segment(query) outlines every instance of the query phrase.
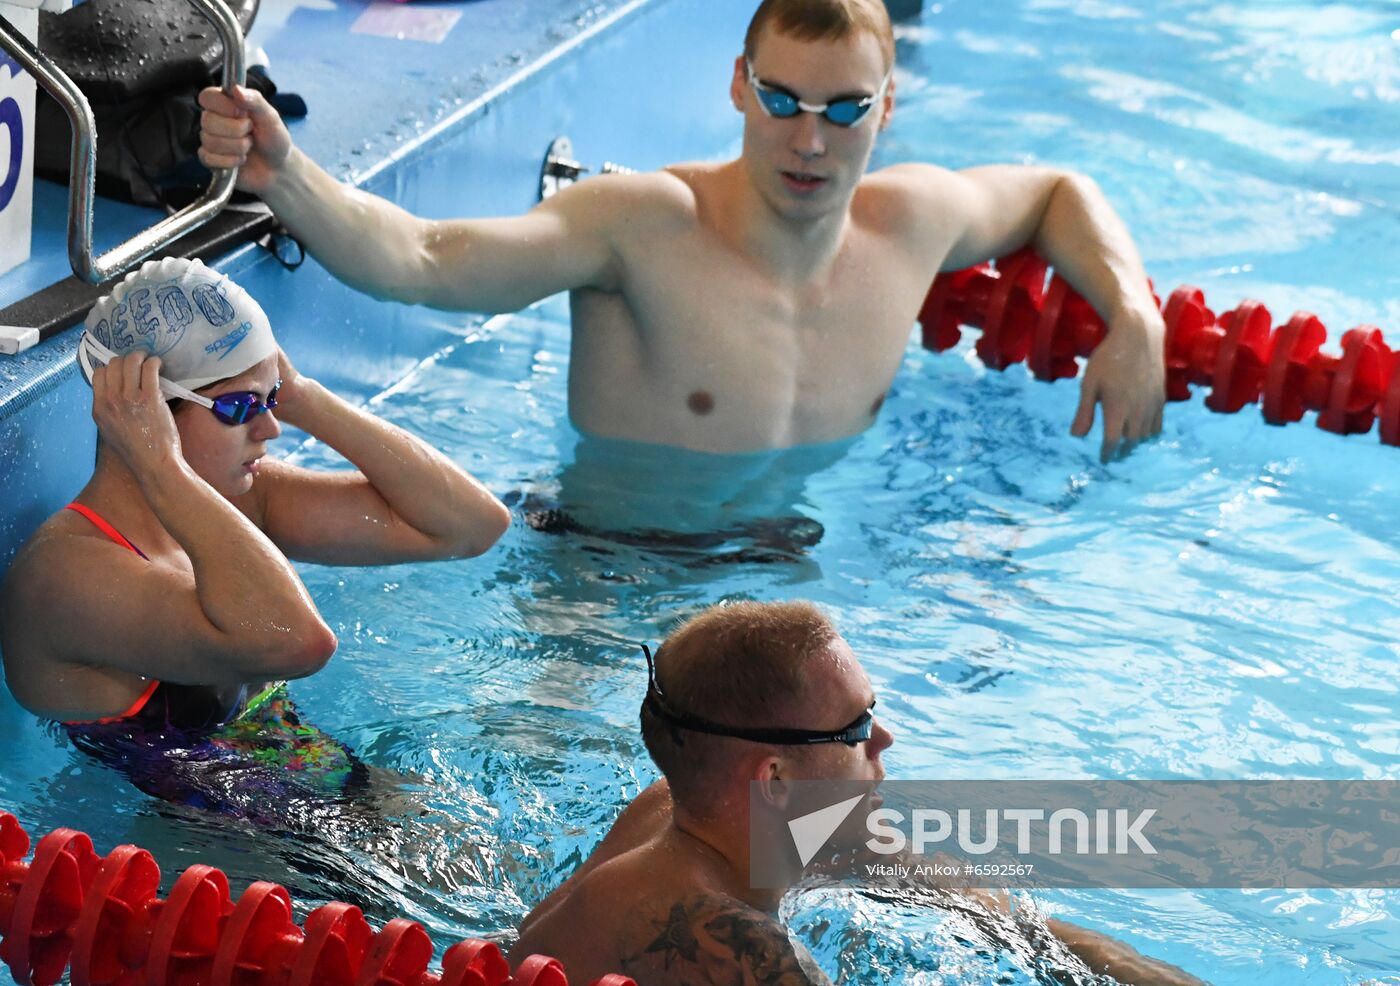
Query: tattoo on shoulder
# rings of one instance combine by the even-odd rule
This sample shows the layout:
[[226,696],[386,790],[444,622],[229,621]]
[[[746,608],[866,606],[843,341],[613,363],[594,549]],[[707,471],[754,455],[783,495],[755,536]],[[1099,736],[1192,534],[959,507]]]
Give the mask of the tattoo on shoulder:
[[654,933],[637,954],[625,956],[622,970],[648,985],[697,986],[832,986],[830,981],[806,950],[792,941],[777,920],[731,897],[699,894],[674,903],[668,914],[650,923]]

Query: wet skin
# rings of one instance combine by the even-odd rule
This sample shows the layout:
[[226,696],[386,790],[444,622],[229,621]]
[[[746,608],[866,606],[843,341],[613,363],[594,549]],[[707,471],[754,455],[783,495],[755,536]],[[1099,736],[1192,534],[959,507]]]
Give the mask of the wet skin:
[[[729,97],[744,119],[743,152],[724,164],[678,164],[650,174],[599,176],[569,187],[522,217],[423,221],[374,196],[339,184],[296,149],[277,115],[257,94],[205,91],[201,157],[211,166],[239,165],[239,185],[260,195],[335,276],[376,295],[448,309],[510,311],[562,290],[571,293],[573,329],[568,403],[574,424],[593,435],[726,453],[830,442],[857,434],[871,424],[870,406],[890,388],[933,275],[1007,253],[1032,241],[1105,317],[1110,330],[1086,369],[1072,431],[1085,435],[1102,407],[1105,453],[1159,431],[1163,399],[1162,324],[1128,233],[1089,179],[1043,167],[991,166],[956,173],[918,163],[865,172],[877,136],[894,111],[894,82],[862,122],[844,129],[811,112],[775,119],[760,109],[741,56],[734,64]],[[755,75],[813,104],[878,91],[890,68],[875,35],[859,31],[838,40],[801,41],[769,30],[759,38],[751,58]]]

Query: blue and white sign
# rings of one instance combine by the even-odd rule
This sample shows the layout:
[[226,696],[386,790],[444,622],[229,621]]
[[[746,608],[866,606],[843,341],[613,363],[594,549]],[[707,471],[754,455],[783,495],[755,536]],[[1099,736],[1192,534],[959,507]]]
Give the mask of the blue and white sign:
[[[0,50],[0,275],[26,261],[30,254],[33,184],[32,172],[35,99],[35,81],[10,58]],[[37,37],[38,10],[0,2],[0,13],[20,32],[32,41]]]

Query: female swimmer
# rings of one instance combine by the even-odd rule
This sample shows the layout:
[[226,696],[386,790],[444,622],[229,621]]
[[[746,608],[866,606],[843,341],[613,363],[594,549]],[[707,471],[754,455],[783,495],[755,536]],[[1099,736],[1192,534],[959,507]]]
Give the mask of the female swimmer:
[[[510,524],[507,509],[478,482],[422,440],[346,402],[295,369],[276,344],[265,314],[243,289],[199,262],[171,258],[146,264],[95,305],[86,321],[78,359],[91,383],[99,446],[94,475],[69,506],[48,519],[18,553],[0,593],[0,639],[8,685],[19,702],[38,716],[82,727],[250,732],[246,717],[256,707],[278,706],[275,682],[310,675],[326,664],[337,644],[288,559],[348,565],[372,565],[474,556],[488,549]],[[267,456],[268,445],[281,431],[279,419],[304,430],[344,456],[356,469],[336,472],[300,468]]]

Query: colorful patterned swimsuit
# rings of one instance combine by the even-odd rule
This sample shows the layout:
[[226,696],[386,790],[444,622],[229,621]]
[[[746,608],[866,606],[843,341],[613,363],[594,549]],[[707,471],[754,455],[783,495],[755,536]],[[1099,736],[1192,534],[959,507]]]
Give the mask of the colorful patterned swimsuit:
[[[70,722],[62,724],[76,746],[127,775],[137,788],[160,799],[259,820],[278,821],[290,803],[341,796],[364,784],[367,770],[346,746],[302,719],[286,692],[286,682],[226,689],[153,680],[132,706],[121,714],[89,722]],[[90,508],[74,502],[66,507],[83,515],[114,542],[145,558],[145,554]]]

